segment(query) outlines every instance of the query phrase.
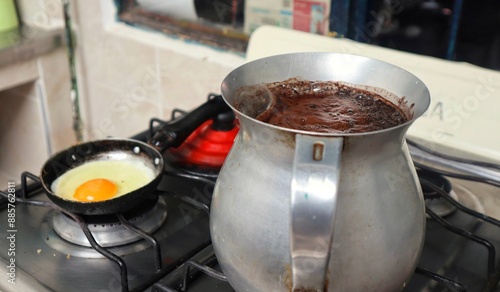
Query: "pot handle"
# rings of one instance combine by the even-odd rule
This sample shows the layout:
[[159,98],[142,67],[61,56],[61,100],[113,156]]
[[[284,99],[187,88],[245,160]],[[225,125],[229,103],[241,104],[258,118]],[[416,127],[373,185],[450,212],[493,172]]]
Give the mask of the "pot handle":
[[160,153],[170,147],[179,147],[191,133],[206,121],[220,114],[231,110],[221,96],[215,96],[197,108],[178,119],[163,125],[156,131],[153,137],[149,140],[149,144],[156,148]]
[[343,137],[322,137],[296,134],[296,142],[295,155],[293,165],[293,174],[291,192],[291,234],[290,239],[291,251],[292,291],[326,291],[325,282],[333,238],[340,172],[341,155],[343,142]]

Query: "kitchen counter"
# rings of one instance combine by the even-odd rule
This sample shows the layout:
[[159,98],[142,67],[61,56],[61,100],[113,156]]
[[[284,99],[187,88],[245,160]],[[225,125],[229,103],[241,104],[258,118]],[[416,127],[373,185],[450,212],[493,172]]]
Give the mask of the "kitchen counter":
[[0,91],[1,91],[36,80],[39,76],[39,71],[37,67],[37,58],[43,55],[62,47],[64,39],[64,32],[62,28],[48,30],[27,26],[23,26],[22,28],[8,32],[0,33]]
[[18,29],[6,32],[0,33],[0,67],[14,63],[28,60],[48,52],[62,46],[64,39],[64,32],[62,28],[49,30],[45,30],[38,28],[28,26],[24,26]]

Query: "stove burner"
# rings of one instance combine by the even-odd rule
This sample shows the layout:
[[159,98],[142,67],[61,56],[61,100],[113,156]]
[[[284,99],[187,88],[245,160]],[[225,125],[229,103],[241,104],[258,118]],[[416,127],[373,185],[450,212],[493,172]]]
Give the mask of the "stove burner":
[[[452,214],[458,209],[448,200],[452,200],[480,213],[484,213],[484,209],[476,195],[475,195],[466,188],[454,181],[453,184],[454,188],[452,190],[452,185],[449,180],[436,172],[418,169],[417,171],[419,178],[421,181],[422,190],[424,195],[426,207],[433,211],[437,216],[444,217]],[[448,194],[448,199],[444,197],[429,185],[432,185],[442,190]],[[428,220],[430,218],[428,214],[427,216]]]
[[[90,231],[99,245],[106,247],[120,246],[140,240],[141,238],[138,234],[124,227],[115,215],[105,215],[101,216],[82,216],[87,223]],[[157,201],[149,202],[144,206],[133,211],[123,214],[124,217],[132,224],[146,232],[151,233],[157,230],[165,222],[167,215],[167,210],[165,201],[161,196]],[[55,232],[65,240],[78,245],[87,247],[91,246],[77,222],[62,213],[57,212],[52,218],[52,225]]]
[[[434,184],[437,187],[449,194],[452,192],[452,186],[449,180],[437,173],[429,171],[422,170],[418,169],[417,172],[420,179],[423,179],[430,183]],[[437,192],[426,184],[421,184],[422,189],[423,193],[425,199],[437,199],[442,197]]]
[[[434,213],[441,217],[444,217],[453,214],[457,209],[457,208],[443,198],[435,198],[431,199],[425,199],[426,208],[427,208],[431,209]],[[447,194],[456,201],[458,201],[458,197],[454,190],[452,190]],[[426,215],[429,220],[430,216]]]
[[[426,207],[432,210],[433,212],[442,217],[447,216],[454,213],[458,209],[445,199],[435,190],[428,185],[431,184],[442,190],[448,194],[453,199],[458,202],[458,197],[454,190],[452,190],[452,186],[449,180],[437,173],[430,171],[423,170],[419,169],[417,171],[419,178],[421,181],[421,185],[425,201]],[[426,218],[430,219],[429,214]]]

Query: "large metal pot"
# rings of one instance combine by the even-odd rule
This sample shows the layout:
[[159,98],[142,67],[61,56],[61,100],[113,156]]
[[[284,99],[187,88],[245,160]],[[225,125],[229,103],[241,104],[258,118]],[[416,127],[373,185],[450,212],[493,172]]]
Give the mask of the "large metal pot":
[[[212,200],[210,223],[211,236],[218,260],[231,285],[238,291],[401,291],[413,273],[423,245],[425,226],[424,202],[415,171],[404,139],[406,131],[413,121],[424,113],[430,102],[429,90],[417,77],[402,69],[387,63],[359,56],[329,53],[297,53],[270,57],[247,63],[231,72],[222,82],[222,93],[225,100],[235,111],[240,121],[241,129],[219,175]],[[298,76],[310,80],[334,80],[366,85],[361,87],[379,92],[396,105],[405,104],[401,99],[380,89],[387,90],[407,101],[410,121],[397,127],[374,132],[341,135],[307,132],[283,128],[263,123],[234,109],[236,91],[242,86],[279,81]]]

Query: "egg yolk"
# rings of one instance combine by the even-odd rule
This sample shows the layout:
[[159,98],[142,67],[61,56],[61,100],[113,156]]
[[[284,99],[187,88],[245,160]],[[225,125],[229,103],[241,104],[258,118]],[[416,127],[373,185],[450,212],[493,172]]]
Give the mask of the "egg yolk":
[[105,179],[92,179],[80,185],[75,191],[73,196],[76,200],[84,202],[89,202],[106,200],[112,198],[117,192],[118,187],[112,181]]

